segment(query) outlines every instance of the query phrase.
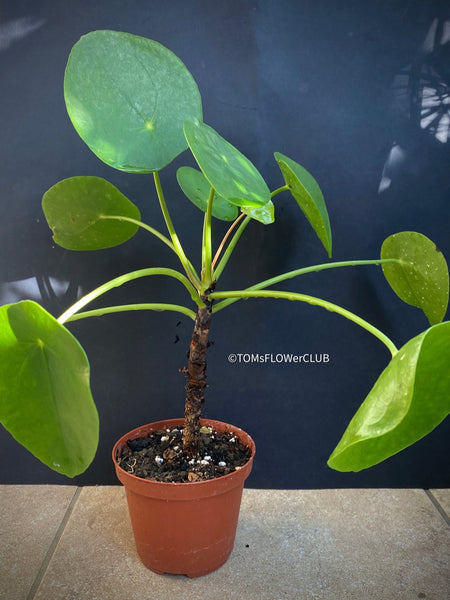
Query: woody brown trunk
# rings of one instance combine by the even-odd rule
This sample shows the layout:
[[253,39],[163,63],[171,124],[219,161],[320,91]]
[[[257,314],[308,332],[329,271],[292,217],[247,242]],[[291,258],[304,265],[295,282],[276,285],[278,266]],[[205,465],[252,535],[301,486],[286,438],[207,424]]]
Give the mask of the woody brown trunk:
[[185,423],[183,435],[183,450],[190,457],[194,457],[198,455],[200,438],[200,424],[201,410],[207,385],[206,366],[206,356],[207,352],[211,318],[211,303],[207,297],[203,297],[206,306],[197,308],[197,313],[192,337],[188,353],[188,366],[182,370],[188,379],[185,388],[186,392],[185,411]]

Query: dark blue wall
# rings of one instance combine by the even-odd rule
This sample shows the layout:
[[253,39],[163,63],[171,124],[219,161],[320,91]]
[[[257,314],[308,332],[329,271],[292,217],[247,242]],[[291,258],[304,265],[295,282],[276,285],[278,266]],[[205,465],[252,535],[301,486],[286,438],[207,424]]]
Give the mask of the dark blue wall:
[[[150,176],[123,174],[102,164],[78,138],[66,115],[62,90],[64,68],[70,48],[82,34],[94,29],[117,29],[153,38],[171,48],[186,64],[198,82],[203,99],[205,120],[255,162],[273,190],[282,183],[272,152],[284,152],[305,166],[319,180],[327,202],[333,231],[335,260],[377,257],[385,236],[404,229],[426,233],[450,259],[450,104],[450,9],[446,1],[387,0],[374,2],[326,0],[216,2],[176,0],[18,1],[0,2],[0,304],[32,297],[58,316],[75,298],[114,276],[145,266],[177,266],[171,252],[144,232],[116,249],[91,253],[70,252],[54,246],[40,208],[42,194],[57,181],[73,175],[97,175],[107,178],[141,207],[143,220],[163,229]],[[209,366],[210,389],[204,415],[240,425],[256,439],[257,457],[250,486],[290,488],[402,486],[439,487],[448,486],[449,422],[443,424],[429,437],[385,463],[361,474],[339,474],[326,467],[326,460],[354,412],[390,358],[381,342],[340,317],[307,305],[250,299],[217,314],[213,324]],[[144,313],[81,321],[70,326],[85,347],[91,362],[93,389],[101,417],[101,446],[92,467],[76,483],[115,483],[109,449],[123,432],[153,420],[182,415],[184,380],[178,369],[184,365],[192,325],[189,319],[168,313]],[[268,227],[252,223],[221,281],[221,289],[238,289],[287,270],[328,260],[314,233],[289,196],[277,197],[276,223]],[[358,313],[388,334],[398,346],[428,326],[420,311],[402,304],[389,289],[378,266],[322,272],[289,282],[284,288],[324,297]],[[190,160],[186,154],[161,173],[166,194],[185,248],[198,264],[202,215],[185,200],[174,179],[175,169]],[[1,429],[0,478],[1,483],[68,482],[40,464]],[[184,302],[184,289],[159,277],[112,292],[108,302],[152,301]],[[329,354],[329,362],[314,365],[229,363],[228,354],[260,353]],[[215,227],[218,240],[225,230],[221,222]]]

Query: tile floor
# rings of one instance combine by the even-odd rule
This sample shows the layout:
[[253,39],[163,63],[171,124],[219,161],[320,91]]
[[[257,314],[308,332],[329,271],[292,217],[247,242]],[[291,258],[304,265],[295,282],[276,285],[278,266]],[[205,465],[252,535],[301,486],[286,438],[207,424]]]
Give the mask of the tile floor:
[[202,598],[210,600],[416,600],[448,600],[450,596],[450,489],[424,491],[419,489],[311,490],[245,490],[234,550],[228,562],[215,573],[196,579],[189,579],[183,576],[159,576],[146,569],[140,562],[135,550],[123,488],[119,486],[78,487],[68,486],[5,486],[0,486],[0,600],[191,600]]

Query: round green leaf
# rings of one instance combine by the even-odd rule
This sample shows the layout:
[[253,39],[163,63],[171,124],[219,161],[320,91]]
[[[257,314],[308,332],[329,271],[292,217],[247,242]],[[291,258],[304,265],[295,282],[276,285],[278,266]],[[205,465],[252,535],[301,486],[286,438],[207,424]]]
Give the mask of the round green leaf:
[[196,119],[185,121],[184,128],[186,139],[198,165],[209,183],[219,195],[234,205],[242,207],[258,208],[270,201],[270,192],[263,178],[251,162],[233,146],[218,134],[215,130]]
[[140,213],[138,208],[129,200],[113,185],[102,178],[80,176],[66,179],[56,184],[44,194],[42,204],[44,213],[48,223],[53,232],[53,239],[62,247],[72,250],[89,250],[102,249],[118,245],[130,239],[140,226],[120,219],[124,217],[140,221]]
[[449,274],[447,264],[443,255],[433,242],[420,233],[407,231],[395,234],[387,238],[384,242],[381,249],[381,259],[396,258],[401,263],[386,263],[382,264],[384,275],[395,293],[406,303],[422,309],[427,317],[431,325],[441,322],[445,315],[447,309],[449,296]]
[[148,172],[160,170],[187,148],[182,126],[184,120],[191,117],[202,118],[201,100],[197,85],[188,70],[178,57],[159,43],[142,37],[115,31],[101,30],[89,33],[81,38],[74,46],[70,54],[65,73],[64,92],[68,114],[77,132],[94,153],[104,162],[117,169],[130,172]]
[[[206,212],[211,185],[209,183],[201,172],[191,167],[180,167],[176,174],[178,182],[182,190],[189,200],[202,211]],[[215,192],[213,201],[212,214],[215,218],[226,221],[234,221],[238,214],[238,208],[230,203]]]
[[353,418],[338,445],[329,458],[328,465],[334,469],[341,471],[358,471],[374,465],[397,453],[420,439],[432,431],[450,412],[450,321],[432,327],[405,344],[392,359]]
[[332,238],[329,218],[324,198],[319,186],[316,181],[309,172],[296,162],[277,151],[274,155],[279,166],[286,184],[300,208],[311,225],[325,248],[330,258],[332,253]]
[[25,301],[0,307],[0,421],[13,437],[45,464],[56,471],[72,477],[86,470],[93,459],[98,445],[99,427],[98,415],[91,394],[89,384],[89,365],[86,355],[77,340],[44,309],[32,301]]

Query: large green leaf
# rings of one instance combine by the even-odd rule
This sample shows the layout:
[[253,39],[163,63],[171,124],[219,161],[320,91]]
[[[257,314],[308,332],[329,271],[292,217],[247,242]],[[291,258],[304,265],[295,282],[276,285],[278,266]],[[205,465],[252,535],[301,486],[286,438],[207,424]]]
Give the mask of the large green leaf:
[[277,151],[274,155],[279,166],[285,181],[297,203],[319,238],[331,258],[332,251],[332,238],[329,218],[324,198],[319,186],[316,181],[309,172],[296,162]]
[[[211,185],[209,183],[201,172],[191,167],[180,167],[177,172],[177,180],[182,190],[189,200],[202,211],[206,212]],[[212,214],[215,218],[226,221],[234,221],[238,214],[238,209],[237,207],[215,193],[212,208]]]
[[138,225],[119,219],[119,217],[131,218],[140,222],[140,213],[138,208],[129,200],[113,185],[104,179],[97,177],[78,176],[63,180],[53,186],[44,194],[42,204],[43,210],[48,223],[53,232],[53,238],[60,246],[72,250],[91,250],[109,248],[120,244],[131,238],[138,229]]
[[202,118],[201,98],[196,83],[183,63],[169,50],[157,42],[142,37],[115,31],[101,30],[85,34],[74,46],[69,57],[65,75],[64,92],[68,113],[77,132],[96,155],[107,164],[120,170],[131,172],[148,172],[160,170],[187,148],[182,126],[184,120],[191,117]]
[[392,235],[385,240],[381,249],[381,259],[387,259],[394,258],[400,260],[400,263],[384,263],[382,266],[385,277],[396,294],[404,301],[423,310],[431,325],[441,322],[445,315],[447,309],[449,297],[449,274],[447,264],[443,255],[432,241],[422,234],[415,232],[407,231]]
[[86,470],[93,459],[98,445],[99,425],[98,416],[89,388],[89,365],[86,355],[77,340],[44,309],[32,301],[24,301],[16,304],[4,305],[0,309],[0,421],[14,437],[40,460],[55,471],[72,477]]
[[417,441],[430,432],[450,413],[450,321],[432,327],[405,344],[392,359],[353,418],[339,443],[329,458],[328,466],[340,471],[358,471],[379,463]]
[[212,128],[196,119],[186,120],[184,127],[185,135],[190,148],[201,170],[208,181],[218,194],[234,205],[242,207],[258,208],[270,201],[270,192],[262,176],[250,161],[239,151],[222,137]]

